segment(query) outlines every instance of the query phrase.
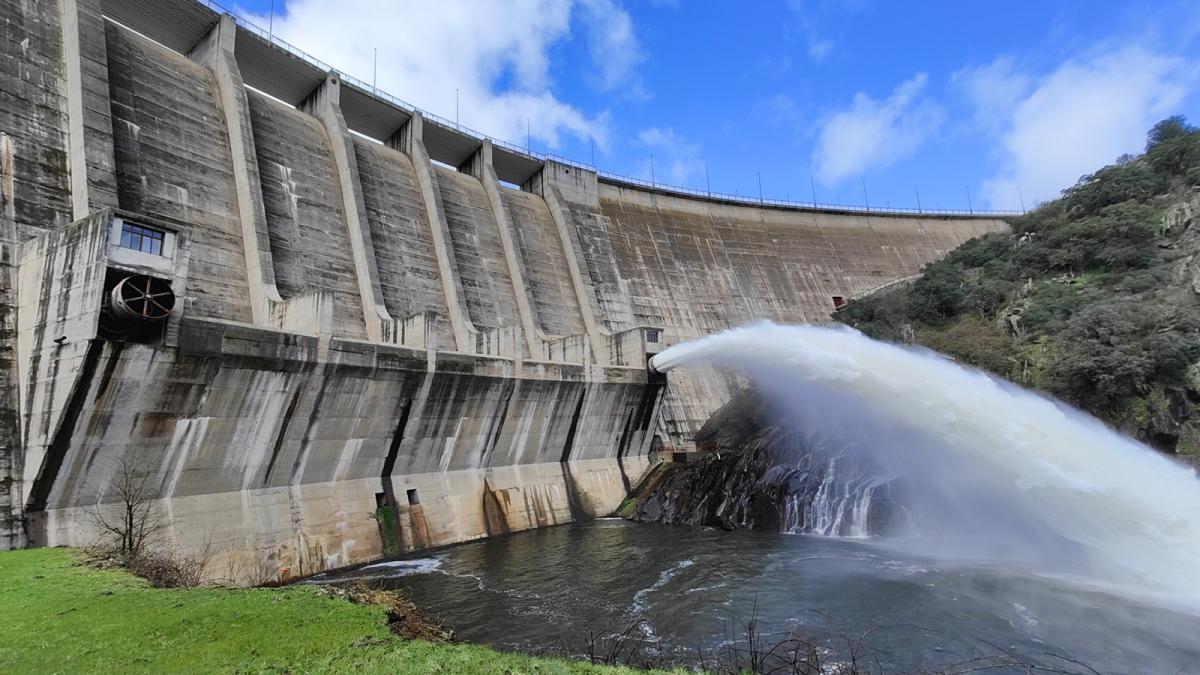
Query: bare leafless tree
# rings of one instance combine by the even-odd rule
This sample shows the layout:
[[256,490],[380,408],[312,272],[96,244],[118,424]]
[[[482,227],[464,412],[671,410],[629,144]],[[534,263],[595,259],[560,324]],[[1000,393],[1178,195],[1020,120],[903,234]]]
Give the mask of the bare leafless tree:
[[92,513],[95,523],[109,541],[105,543],[126,558],[137,558],[162,530],[167,526],[156,501],[156,488],[148,472],[140,468],[135,458],[124,455],[116,460],[112,483],[108,491],[102,494]]

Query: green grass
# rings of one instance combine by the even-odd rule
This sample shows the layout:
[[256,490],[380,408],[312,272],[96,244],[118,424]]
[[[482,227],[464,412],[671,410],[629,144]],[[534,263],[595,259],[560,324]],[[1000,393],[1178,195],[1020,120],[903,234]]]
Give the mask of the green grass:
[[400,639],[387,631],[384,608],[323,596],[316,587],[299,586],[276,589],[158,589],[122,570],[97,570],[80,564],[80,553],[67,549],[34,549],[0,553],[0,671],[7,673],[177,672],[276,673],[345,672],[364,673],[511,673],[622,672],[585,663],[501,653],[480,646],[460,644],[448,645]]

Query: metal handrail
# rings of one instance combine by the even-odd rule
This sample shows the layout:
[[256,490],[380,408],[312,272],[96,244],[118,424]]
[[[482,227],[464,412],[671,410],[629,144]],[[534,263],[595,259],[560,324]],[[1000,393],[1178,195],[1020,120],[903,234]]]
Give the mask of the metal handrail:
[[890,207],[883,208],[860,205],[850,205],[775,199],[730,194],[660,183],[646,179],[600,170],[596,174],[610,182],[633,184],[655,190],[724,201],[728,201],[753,205],[825,210],[849,211],[867,213],[892,213],[913,214],[986,216],[997,215],[1021,215],[1024,211],[1012,210],[973,210],[914,208],[908,207]]
[[350,76],[273,34],[213,0],[194,0],[214,11],[232,16],[237,25],[255,34],[269,44],[278,47],[324,72],[337,72],[342,80],[406,112],[420,112],[423,117],[482,141],[486,140],[513,153],[541,162],[553,161],[596,173],[607,181],[646,187],[659,191],[753,205],[884,214],[889,213],[974,216],[1002,216],[1021,215],[1024,211],[1011,210],[937,209],[903,207],[873,208],[868,205],[848,205],[761,198],[723,193],[667,184],[598,169],[593,165],[551,154],[535,153],[530,149],[493,137],[409,103],[357,78]]

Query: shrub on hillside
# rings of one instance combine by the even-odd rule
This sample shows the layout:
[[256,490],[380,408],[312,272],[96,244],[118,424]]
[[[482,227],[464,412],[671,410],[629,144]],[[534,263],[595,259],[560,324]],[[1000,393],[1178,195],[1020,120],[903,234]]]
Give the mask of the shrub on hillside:
[[1039,283],[1030,294],[1028,305],[1022,315],[1022,324],[1027,331],[1035,333],[1055,333],[1063,329],[1068,321],[1084,302],[1084,290],[1079,285],[1054,281]]
[[1200,323],[1194,313],[1173,308],[1164,304],[1145,304],[1135,301],[1112,301],[1084,307],[1069,320],[1061,334],[1058,360],[1050,366],[1044,385],[1051,391],[1098,414],[1118,411],[1127,399],[1146,393],[1154,383],[1172,385],[1183,384],[1188,366],[1200,357]]
[[1085,216],[1097,213],[1105,207],[1131,200],[1142,203],[1161,193],[1168,186],[1165,177],[1157,173],[1145,163],[1135,161],[1124,164],[1109,165],[1092,174],[1083,176],[1078,182],[1063,192],[1063,204],[1065,212],[1073,217]]
[[1009,258],[1014,247],[1012,237],[1006,233],[989,233],[969,240],[947,254],[943,261],[947,264],[955,264],[967,268],[979,268]]
[[1064,217],[1061,213],[1031,214],[1021,224],[1036,227],[1027,233],[1013,255],[1023,277],[1034,277],[1057,273],[1080,274],[1090,271],[1119,271],[1146,266],[1154,262],[1157,251],[1155,209],[1132,199],[1106,206],[1089,216]]
[[922,345],[951,356],[961,363],[1002,375],[1010,375],[1017,363],[1013,342],[996,323],[978,316],[967,316],[942,328],[932,328],[921,332],[918,337]]
[[904,341],[903,326],[911,322],[908,309],[908,296],[907,289],[902,287],[853,301],[844,306],[837,316],[838,320],[847,325],[865,330],[872,336],[882,340],[897,341]]
[[967,284],[963,305],[964,310],[986,318],[992,318],[1007,301],[1015,291],[1016,285],[1010,281],[984,275]]
[[966,302],[966,280],[960,267],[952,263],[945,262],[929,264],[923,270],[922,276],[913,283],[909,290],[908,309],[912,317],[920,321],[936,324],[957,315]]

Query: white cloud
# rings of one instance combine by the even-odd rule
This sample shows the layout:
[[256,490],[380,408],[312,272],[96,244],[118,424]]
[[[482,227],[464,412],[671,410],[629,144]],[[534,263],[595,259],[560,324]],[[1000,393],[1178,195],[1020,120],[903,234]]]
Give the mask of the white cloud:
[[653,178],[657,182],[683,186],[688,184],[701,175],[704,170],[704,164],[701,158],[699,145],[678,134],[671,128],[661,128],[653,127],[642,130],[637,137],[638,143],[652,154],[653,160],[648,158],[641,166],[640,174],[647,179]]
[[[1056,197],[1061,190],[1075,183],[1079,177],[1114,161],[1120,154],[1141,151],[1147,129],[1158,120],[1176,111],[1194,78],[1182,59],[1155,54],[1138,47],[1130,47],[1081,61],[1068,61],[1044,77],[1032,78],[1010,70],[1008,88],[1026,90],[1013,101],[976,99],[979,117],[1003,121],[998,150],[1002,167],[997,174],[983,183],[983,194],[993,208],[1018,208],[1023,200],[1027,206]],[[1023,88],[1015,81],[1023,78],[1032,84]],[[997,77],[992,82],[1003,82],[1005,77]]]
[[[642,56],[628,15],[611,0],[509,0],[503,3],[445,0],[406,3],[402,9],[388,0],[289,0],[284,14],[274,17],[274,33],[353,77],[370,82],[378,49],[378,88],[453,121],[457,105],[459,122],[489,135],[524,145],[528,117],[531,135],[538,144],[557,148],[563,134],[594,140],[601,149],[607,148],[607,115],[587,113],[555,96],[551,83],[549,57],[551,46],[570,37],[573,22],[582,26],[591,47],[589,52],[601,76],[597,85],[612,89],[626,81]],[[266,27],[267,17],[251,17],[252,21]]]
[[941,125],[945,117],[943,109],[923,94],[927,81],[926,74],[918,74],[895,89],[888,98],[879,101],[862,92],[856,94],[850,106],[827,117],[819,126],[817,142],[812,157],[816,176],[827,185],[831,185],[873,169],[885,168],[913,154]]
[[589,26],[588,37],[589,50],[599,76],[599,85],[602,90],[610,91],[626,87],[628,92],[641,99],[647,96],[636,70],[645,57],[636,37],[631,17],[611,0],[582,0],[583,13]]
[[800,106],[793,97],[783,93],[778,93],[758,101],[753,108],[754,117],[763,121],[771,127],[792,130],[800,126],[803,116]]
[[996,133],[1001,132],[1011,118],[1011,113],[1018,103],[1028,92],[1033,80],[1029,75],[1019,72],[1013,57],[1003,56],[986,65],[964,68],[953,74],[951,78],[952,85],[964,96],[974,109],[974,119],[979,128]]
[[822,60],[830,54],[834,46],[833,41],[815,36],[810,36],[808,47],[808,53],[811,59],[818,61]]
[[841,28],[850,16],[864,9],[868,4],[867,0],[788,0],[787,6],[796,24],[790,29],[804,40],[809,58],[815,62],[822,61],[832,53],[840,38]]

